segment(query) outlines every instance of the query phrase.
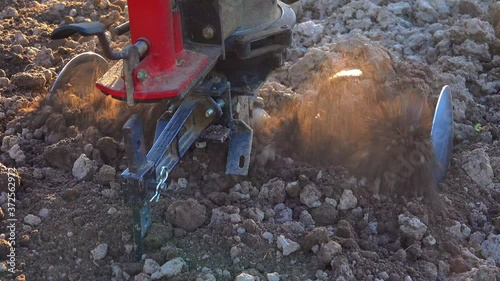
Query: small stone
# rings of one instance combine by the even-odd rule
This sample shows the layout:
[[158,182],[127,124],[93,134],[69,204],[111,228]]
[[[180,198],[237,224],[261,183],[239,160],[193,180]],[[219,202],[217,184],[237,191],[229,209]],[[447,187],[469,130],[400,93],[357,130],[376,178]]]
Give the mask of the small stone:
[[500,265],[500,234],[496,235],[492,233],[488,237],[481,245],[482,253],[486,258],[491,258],[495,261],[497,265]]
[[287,195],[291,198],[298,198],[300,193],[300,185],[298,181],[294,181],[296,182],[291,182],[286,185],[285,188]]
[[455,257],[457,258],[451,258],[449,262],[451,272],[460,273],[468,271],[471,269],[470,266],[468,266],[464,259],[460,257]]
[[280,235],[277,240],[277,244],[278,248],[282,250],[284,256],[287,256],[296,251],[300,249],[300,245],[298,243],[286,238],[282,235]]
[[155,273],[160,270],[160,266],[155,260],[151,259],[147,259],[144,261],[143,272],[150,275]]
[[101,152],[101,155],[104,162],[108,164],[111,163],[117,159],[119,150],[119,144],[114,138],[108,137],[101,137],[97,142],[96,148]]
[[107,212],[109,215],[113,215],[117,213],[117,209],[114,207],[110,207]]
[[448,275],[450,272],[450,265],[444,261],[438,261],[438,274],[441,276],[448,276]]
[[71,17],[75,17],[77,14],[77,13],[76,9],[71,9],[69,13],[69,14]]
[[49,210],[47,208],[43,208],[39,211],[38,215],[43,218],[47,218],[49,215]]
[[314,245],[320,245],[323,243],[327,243],[329,240],[329,235],[328,230],[324,227],[318,227],[316,228],[315,228],[304,237],[303,248],[304,250],[308,251],[312,249]]
[[98,245],[95,249],[91,250],[91,253],[93,260],[100,260],[104,258],[107,254],[108,250],[108,244],[104,243]]
[[67,6],[63,3],[56,3],[52,6],[52,10],[53,9],[56,11],[64,11],[66,7]]
[[315,222],[313,218],[310,213],[306,210],[303,210],[300,215],[299,221],[306,226],[313,225],[315,225]]
[[400,225],[400,230],[403,235],[409,238],[414,239],[418,241],[422,239],[424,235],[427,230],[427,226],[423,223],[416,217],[414,217],[406,216],[402,214],[400,215],[399,216],[398,221]]
[[160,270],[152,274],[152,276],[151,276],[153,280],[159,279],[164,277],[169,278],[170,278],[179,274],[182,272],[183,268],[187,268],[187,263],[186,265],[185,260],[179,257],[171,260],[167,262],[163,265],[161,266]]
[[29,214],[24,217],[24,222],[29,225],[32,226],[36,226],[40,224],[41,223],[41,219],[39,217],[32,214]]
[[33,171],[33,178],[36,179],[40,180],[44,178],[43,170],[38,168],[35,168]]
[[6,77],[0,77],[0,88],[4,88],[7,87],[10,83],[10,79],[9,79]]
[[305,47],[310,47],[317,43],[322,35],[324,30],[324,25],[320,24],[318,24],[310,20],[308,21],[299,23],[296,28],[297,32],[300,34],[302,39],[301,44]]
[[274,239],[274,235],[272,233],[268,232],[263,232],[261,236],[262,236],[262,238],[266,239],[270,245],[272,243]]
[[479,17],[482,15],[483,11],[481,7],[476,1],[472,0],[461,0],[459,3],[459,14],[468,15],[472,17]]
[[436,244],[436,240],[432,235],[428,235],[422,239],[422,243],[423,243],[425,247],[431,247],[435,245]]
[[101,192],[101,193],[104,197],[109,199],[113,199],[117,197],[117,194],[115,190],[108,188],[107,189],[103,189]]
[[279,203],[274,207],[275,215],[275,222],[278,223],[284,223],[292,221],[292,217],[293,213],[292,209],[288,208],[285,204],[281,203]]
[[18,32],[15,33],[15,39],[17,43],[23,46],[25,46],[29,45],[29,41],[26,38],[22,33],[18,31]]
[[211,224],[218,223],[228,222],[231,223],[238,223],[242,221],[240,214],[240,210],[239,208],[234,206],[229,205],[227,206],[220,207],[218,208],[212,209]]
[[168,225],[157,223],[153,223],[150,228],[144,240],[144,245],[149,251],[153,251],[162,247],[166,245],[167,241],[173,236],[172,229],[173,231],[172,227],[169,223]]
[[396,259],[401,262],[405,262],[407,257],[407,253],[406,252],[404,249],[399,249],[395,254]]
[[44,88],[46,82],[45,77],[42,73],[36,73],[21,72],[14,74],[11,78],[11,83],[21,90],[42,91]]
[[423,251],[419,242],[415,242],[406,249],[407,255],[408,258],[412,260],[416,260],[420,258],[422,256],[423,252]]
[[342,248],[341,245],[334,241],[330,241],[322,244],[319,250],[316,254],[321,261],[326,265],[330,264],[330,263],[333,258],[334,257],[342,252]]
[[267,281],[280,281],[280,277],[278,273],[276,272],[272,272],[274,273],[267,273],[266,275]]
[[150,276],[147,274],[142,272],[134,276],[134,281],[148,281],[152,280]]
[[18,12],[17,11],[14,7],[8,6],[7,6],[1,14],[0,12],[0,18],[2,17],[7,19],[10,18],[16,17],[18,16]]
[[477,148],[467,154],[466,161],[462,166],[462,167],[469,176],[479,185],[483,187],[489,187],[492,183],[494,175],[493,170],[490,163],[490,159],[483,148]]
[[23,163],[25,161],[26,157],[22,149],[21,149],[19,144],[14,144],[16,145],[12,146],[8,152],[10,157],[15,160],[16,163],[19,164]]
[[94,178],[97,183],[105,185],[109,185],[111,182],[115,181],[116,172],[115,168],[108,165],[104,165],[103,164]]
[[317,208],[312,209],[311,212],[312,217],[314,221],[317,225],[334,225],[337,220],[338,214],[338,212],[334,206],[330,204],[323,204]]
[[336,236],[344,238],[354,238],[354,229],[352,225],[346,220],[340,220],[337,225],[337,229],[335,233],[337,235]]
[[247,273],[241,273],[233,280],[236,281],[256,281],[257,279],[253,276]]
[[166,214],[167,219],[171,224],[175,226],[183,229],[189,232],[193,231],[200,227],[205,222],[206,216],[206,207],[200,204],[192,198],[187,200],[179,200],[172,203],[168,208]]
[[79,197],[80,193],[80,191],[76,188],[70,188],[64,190],[61,195],[62,199],[68,202],[74,201],[75,200]]
[[286,198],[285,183],[282,179],[278,178],[273,178],[263,185],[259,194],[259,199],[263,199],[268,200],[273,204],[277,204],[282,203],[284,202]]
[[355,208],[358,202],[357,198],[355,196],[351,190],[347,189],[345,189],[340,199],[339,203],[337,207],[340,210],[346,210],[350,209]]
[[179,178],[178,180],[178,184],[179,188],[183,189],[187,188],[189,183],[187,179],[185,178]]
[[304,187],[300,193],[300,202],[309,207],[309,208],[313,208],[318,207],[321,205],[320,198],[321,200],[322,195],[321,191],[317,188],[315,184],[311,183]]
[[455,221],[455,224],[447,229],[451,236],[454,237],[459,240],[463,240],[467,239],[470,235],[471,233],[471,229],[466,225],[458,221]]
[[92,178],[92,177],[97,170],[98,169],[97,164],[97,162],[93,160],[90,160],[85,154],[81,154],[79,158],[75,161],[73,166],[72,173],[75,178],[79,180],[87,179]]

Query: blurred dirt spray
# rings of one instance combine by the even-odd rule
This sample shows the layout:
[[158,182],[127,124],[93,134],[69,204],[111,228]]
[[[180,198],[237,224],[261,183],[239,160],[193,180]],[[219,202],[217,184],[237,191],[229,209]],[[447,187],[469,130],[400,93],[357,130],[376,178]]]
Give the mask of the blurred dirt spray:
[[51,106],[51,110],[62,115],[62,124],[55,124],[56,127],[61,125],[61,128],[54,128],[54,124],[48,123],[49,131],[62,131],[60,135],[65,135],[66,128],[73,125],[82,131],[92,126],[96,126],[103,135],[115,137],[117,140],[121,139],[121,128],[132,114],[140,114],[143,119],[143,126],[148,145],[152,142],[152,137],[157,120],[166,109],[168,102],[163,102],[147,104],[139,104],[133,107],[128,107],[124,101],[117,100],[100,92],[95,86],[95,81],[104,74],[105,70],[93,70],[91,64],[83,65],[73,71],[62,88],[57,90],[53,95],[50,100],[45,102],[45,104]]
[[436,189],[433,172],[438,167],[433,151],[430,135],[432,123],[432,112],[426,99],[428,93],[406,82],[412,79],[405,74],[382,48],[368,44],[363,40],[354,38],[333,46],[333,51],[343,55],[326,62],[311,80],[308,86],[311,93],[302,96],[268,120],[261,133],[268,137],[278,152],[315,165],[341,165],[349,167],[352,171],[377,193],[395,193],[408,196],[434,196]]

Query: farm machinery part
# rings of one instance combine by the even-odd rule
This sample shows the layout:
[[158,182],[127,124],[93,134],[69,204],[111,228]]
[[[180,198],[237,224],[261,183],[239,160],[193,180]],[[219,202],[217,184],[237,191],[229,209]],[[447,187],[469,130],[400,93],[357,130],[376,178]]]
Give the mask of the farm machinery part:
[[[226,169],[228,175],[247,175],[249,167],[253,130],[248,126],[249,110],[248,100],[253,98],[271,71],[282,64],[285,51],[292,41],[292,29],[295,24],[295,14],[289,4],[297,1],[252,0],[150,0],[146,5],[139,0],[128,0],[129,21],[116,27],[114,32],[119,35],[130,32],[131,42],[120,51],[113,50],[106,36],[104,26],[98,22],[71,24],[54,29],[51,39],[62,39],[78,34],[85,36],[97,36],[104,56],[91,52],[80,54],[71,60],[62,70],[50,91],[50,98],[77,74],[95,82],[95,86],[103,93],[126,103],[132,107],[139,103],[148,103],[169,100],[163,114],[157,121],[153,146],[147,152],[143,130],[143,124],[139,115],[133,114],[123,126],[123,131],[128,167],[123,173],[125,202],[132,208],[133,224],[133,238],[136,249],[135,258],[140,259],[144,252],[143,240],[151,223],[151,203],[159,200],[161,191],[166,190],[168,176],[175,166],[197,139],[220,142],[229,141]],[[453,142],[451,94],[448,87],[443,87],[436,110],[431,134],[433,139],[434,150],[441,167],[436,173],[436,180],[443,181],[451,154]],[[110,68],[106,59],[118,61]]]
[[[53,31],[51,39],[62,39],[78,34],[84,36],[97,36],[104,56],[91,52],[78,55],[63,68],[50,91],[51,97],[76,75],[88,75],[83,79],[97,79],[95,85],[102,93],[124,101],[130,106],[140,103],[170,100],[165,112],[157,122],[154,143],[150,150],[146,151],[140,115],[133,114],[122,128],[129,168],[123,172],[125,201],[133,210],[133,237],[136,248],[136,258],[140,259],[144,251],[143,240],[151,223],[151,202],[158,201],[161,191],[166,190],[168,175],[194,142],[200,138],[211,141],[222,142],[230,140],[225,173],[233,175],[247,175],[249,166],[253,131],[248,125],[248,100],[253,98],[271,70],[281,65],[285,51],[292,41],[292,29],[295,24],[295,13],[289,5],[277,0],[180,0],[176,1],[150,0],[146,4],[139,0],[128,0],[129,21],[116,27],[114,31],[119,35],[130,32],[131,43],[119,51],[113,50],[106,36],[104,26],[98,22],[80,23],[61,26]],[[106,59],[118,61],[110,68]]]

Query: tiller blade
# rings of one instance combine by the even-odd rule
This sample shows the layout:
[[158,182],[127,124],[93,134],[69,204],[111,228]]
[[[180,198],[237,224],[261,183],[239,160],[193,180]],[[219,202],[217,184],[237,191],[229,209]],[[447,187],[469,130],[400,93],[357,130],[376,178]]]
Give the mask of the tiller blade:
[[67,63],[57,77],[49,92],[49,99],[52,100],[59,90],[63,92],[68,89],[69,84],[77,91],[77,95],[81,97],[95,89],[95,81],[108,71],[109,67],[108,62],[101,56],[93,52],[86,52],[76,56]]
[[440,94],[437,104],[433,120],[431,135],[436,158],[440,165],[439,169],[436,171],[435,176],[438,183],[443,181],[445,178],[450,159],[452,154],[454,133],[453,126],[453,111],[451,94],[449,86],[444,86]]

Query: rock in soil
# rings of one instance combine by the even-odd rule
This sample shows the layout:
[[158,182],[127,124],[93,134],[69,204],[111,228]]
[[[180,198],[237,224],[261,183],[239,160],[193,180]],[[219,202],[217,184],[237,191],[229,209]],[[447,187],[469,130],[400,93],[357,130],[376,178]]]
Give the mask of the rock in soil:
[[187,231],[191,232],[195,230],[201,226],[205,222],[206,216],[206,207],[200,204],[192,198],[187,200],[179,200],[172,203],[168,208],[166,215],[167,219],[173,226],[178,227]]

